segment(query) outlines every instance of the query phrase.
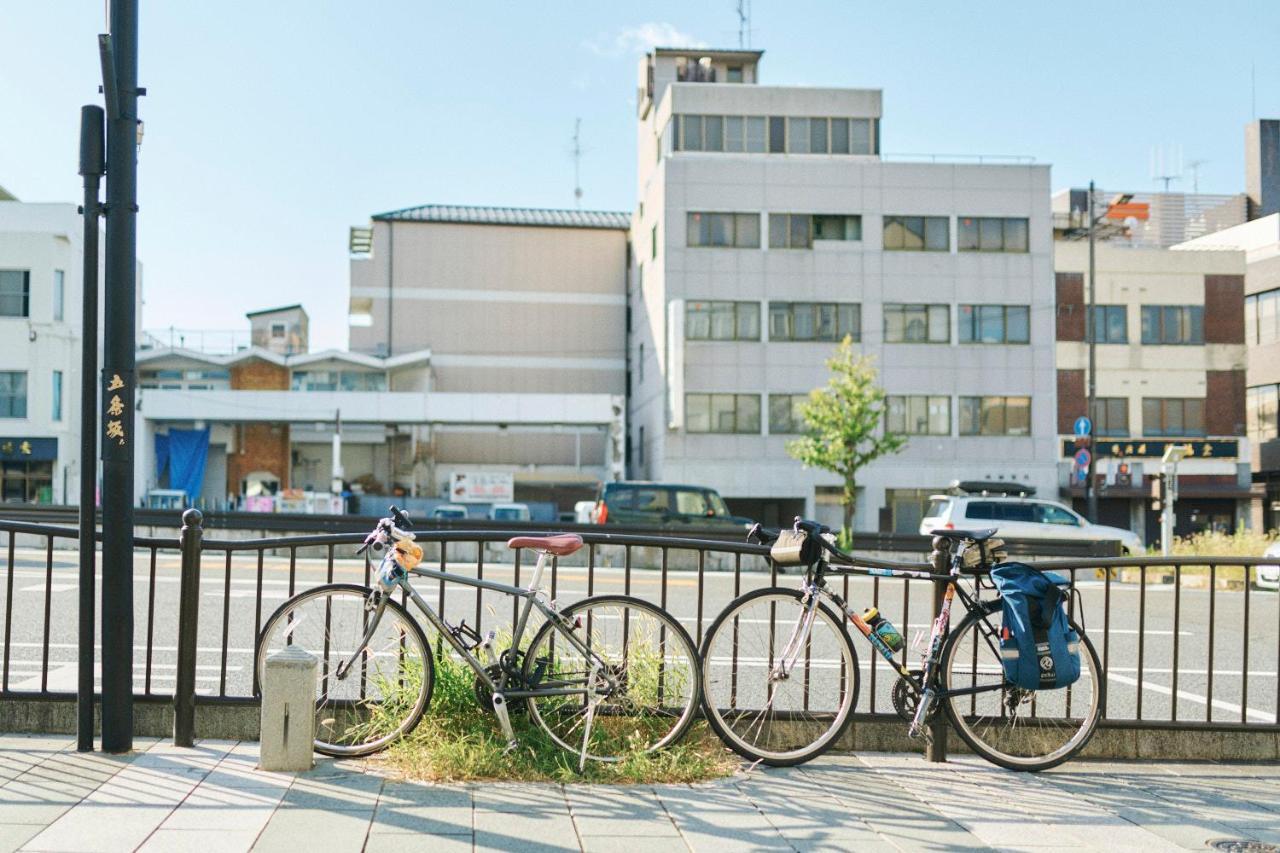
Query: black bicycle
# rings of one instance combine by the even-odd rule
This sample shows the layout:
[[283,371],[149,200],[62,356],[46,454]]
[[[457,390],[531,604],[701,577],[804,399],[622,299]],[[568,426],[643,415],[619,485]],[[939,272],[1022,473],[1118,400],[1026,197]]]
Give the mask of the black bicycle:
[[[985,572],[992,562],[986,543],[996,531],[935,530],[935,572],[863,565],[834,546],[827,527],[797,518],[793,529],[782,531],[782,560],[806,567],[800,590],[772,586],[742,595],[721,612],[706,634],[701,647],[704,710],[711,726],[729,747],[746,758],[780,766],[803,763],[830,749],[850,725],[859,690],[860,670],[855,648],[844,623],[847,618],[899,676],[891,689],[894,709],[909,724],[912,737],[925,734],[940,705],[963,740],[980,756],[1005,768],[1028,771],[1048,769],[1073,757],[1089,742],[1101,715],[1105,685],[1099,657],[1078,623],[1070,621],[1080,640],[1081,676],[1072,685],[1054,690],[1025,690],[1005,679],[999,640],[1001,601]],[[903,648],[903,638],[875,613],[860,614],[827,584],[829,578],[849,574],[928,580],[945,584],[944,596],[919,669],[909,670],[894,654]],[[749,538],[773,546],[774,559],[779,560],[778,536],[755,526]],[[966,614],[952,630],[951,606],[957,596]]]

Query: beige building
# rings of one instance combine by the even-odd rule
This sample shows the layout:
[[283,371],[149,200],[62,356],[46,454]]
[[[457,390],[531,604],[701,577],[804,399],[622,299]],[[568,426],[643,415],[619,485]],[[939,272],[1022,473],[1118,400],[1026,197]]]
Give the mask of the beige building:
[[1229,530],[1249,518],[1249,453],[1245,430],[1244,252],[1235,251],[1193,251],[1132,247],[1123,242],[1099,241],[1096,250],[1097,288],[1093,298],[1092,323],[1088,322],[1088,245],[1086,240],[1059,239],[1055,244],[1059,459],[1061,491],[1083,511],[1083,479],[1075,474],[1073,424],[1087,409],[1089,337],[1097,340],[1097,400],[1092,415],[1096,439],[1095,482],[1099,490],[1099,523],[1132,529],[1152,544],[1158,539],[1159,513],[1152,507],[1163,449],[1170,443],[1190,443],[1196,456],[1179,466],[1178,536],[1209,528]]
[[[621,477],[626,389],[628,214],[607,212],[428,205],[375,215],[369,228],[352,229],[350,284],[350,348],[352,352],[385,357],[418,350],[430,350],[429,382],[432,400],[456,394],[510,399],[509,407],[468,423],[436,423],[432,430],[431,454],[438,481],[457,471],[513,473],[516,500],[557,502],[563,508],[594,496],[599,481]],[[595,401],[589,408],[615,413],[613,417],[547,419],[522,416],[520,400],[546,400],[554,396]]]

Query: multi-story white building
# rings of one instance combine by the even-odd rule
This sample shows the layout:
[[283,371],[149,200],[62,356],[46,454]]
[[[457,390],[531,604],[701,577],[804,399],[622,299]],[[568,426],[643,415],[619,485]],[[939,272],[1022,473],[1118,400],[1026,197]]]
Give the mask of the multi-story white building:
[[760,51],[656,49],[641,61],[638,96],[638,207],[632,224],[629,445],[632,477],[706,484],[718,488],[737,512],[773,522],[800,513],[839,522],[839,479],[829,472],[803,469],[783,448],[797,428],[796,402],[829,377],[823,362],[846,334],[875,359],[890,398],[889,426],[912,435],[904,452],[873,464],[861,476],[856,528],[915,531],[927,496],[956,479],[1013,480],[1053,494],[1057,485],[1055,458],[1054,284],[1048,165],[885,161],[880,152],[882,98],[880,90],[759,85]]
[[[0,189],[0,501],[58,503],[75,500],[82,471],[79,455],[80,344],[83,246],[83,223],[75,204],[22,202]],[[84,462],[90,476],[96,476],[95,459]]]

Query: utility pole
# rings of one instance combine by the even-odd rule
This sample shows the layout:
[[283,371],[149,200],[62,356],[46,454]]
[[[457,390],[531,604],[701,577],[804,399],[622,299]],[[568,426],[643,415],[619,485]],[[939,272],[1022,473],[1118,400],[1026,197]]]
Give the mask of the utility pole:
[[1098,500],[1095,479],[1095,468],[1097,455],[1096,438],[1096,361],[1097,333],[1095,317],[1096,284],[1095,233],[1096,226],[1094,181],[1090,181],[1088,192],[1088,288],[1086,315],[1086,338],[1088,346],[1088,380],[1086,414],[1089,420],[1089,460],[1085,484],[1086,514],[1090,522],[1098,523]]
[[574,191],[575,203],[575,207],[580,209],[583,195],[580,178],[580,163],[582,154],[582,150],[580,144],[580,131],[581,119],[576,117],[573,139],[572,155],[574,160],[574,175],[575,187]]
[[94,743],[94,652],[96,581],[96,496],[98,399],[97,392],[99,218],[101,214],[99,187],[104,171],[104,113],[101,107],[89,104],[81,109],[79,174],[83,176],[84,196],[82,209],[83,225],[81,403],[80,419],[81,439],[80,451],[78,628],[77,749],[82,752],[92,751]]
[[107,157],[106,259],[102,416],[103,505],[102,658],[102,750],[115,753],[131,751],[133,732],[133,626],[134,462],[136,309],[136,210],[137,149],[140,126],[137,113],[138,29],[138,0],[112,0],[110,8],[110,35],[104,53],[104,95],[108,106],[106,143]]

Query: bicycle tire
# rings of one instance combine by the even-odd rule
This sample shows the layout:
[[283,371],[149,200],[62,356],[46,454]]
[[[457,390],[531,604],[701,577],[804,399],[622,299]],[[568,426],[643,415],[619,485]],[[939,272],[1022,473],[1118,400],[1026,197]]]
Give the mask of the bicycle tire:
[[818,602],[823,617],[835,630],[841,651],[847,655],[844,662],[845,675],[850,684],[847,701],[843,702],[834,725],[808,746],[783,752],[770,752],[758,749],[734,734],[732,726],[724,720],[720,709],[712,706],[713,685],[709,683],[714,669],[710,660],[716,637],[736,612],[757,599],[769,596],[794,600],[799,603],[804,596],[797,590],[780,587],[766,587],[741,595],[724,608],[705,634],[700,651],[703,674],[703,711],[709,725],[727,746],[742,757],[774,766],[793,766],[812,760],[832,748],[846,732],[852,721],[859,690],[859,670],[856,650],[844,623],[844,617],[830,608],[826,602]]
[[[656,751],[680,740],[695,721],[700,704],[701,677],[700,659],[696,645],[684,627],[663,608],[633,596],[621,595],[601,595],[585,598],[560,610],[561,617],[571,622],[578,612],[603,605],[614,604],[648,612],[659,620],[663,626],[686,650],[690,666],[693,670],[689,683],[691,692],[687,704],[675,726],[658,741],[644,749],[644,753]],[[534,678],[541,664],[539,652],[550,634],[556,631],[551,621],[543,624],[530,642],[524,660],[524,672],[526,683]],[[581,746],[567,742],[544,717],[544,710],[538,705],[541,697],[531,696],[525,700],[530,715],[556,744],[570,752],[577,753]],[[607,756],[590,753],[586,757],[603,762],[617,762],[624,756]]]
[[[412,731],[418,725],[429,706],[434,686],[434,664],[430,645],[420,625],[401,604],[388,596],[386,606],[415,637],[421,648],[423,673],[417,699],[410,712],[391,733],[365,743],[357,744],[344,744],[323,740],[317,724],[317,736],[314,742],[315,752],[336,757],[358,757],[376,753]],[[307,600],[336,594],[360,596],[367,600],[375,591],[358,584],[323,584],[295,595],[277,608],[264,624],[255,647],[255,668],[258,684],[262,683],[268,651],[265,646],[281,619],[298,609]],[[306,649],[319,657],[323,656],[314,649]]]
[[[954,729],[972,750],[987,761],[1010,770],[1032,772],[1050,769],[1069,760],[1085,748],[1096,730],[1105,702],[1105,677],[1099,657],[1091,642],[1083,631],[1073,620],[1069,620],[1071,628],[1079,634],[1082,656],[1082,677],[1087,666],[1090,681],[1097,686],[1092,699],[1088,716],[1084,718],[1077,732],[1065,745],[1042,757],[1028,756],[1015,756],[1000,752],[980,738],[960,705],[968,704],[972,709],[971,698],[966,696],[947,697],[944,702],[947,714]],[[948,638],[941,657],[941,670],[944,688],[950,688],[954,662],[953,656],[959,653],[961,644],[971,629],[1000,605],[998,600],[986,604],[982,610],[970,611]],[[1029,691],[1036,694],[1058,692],[1054,691]]]

